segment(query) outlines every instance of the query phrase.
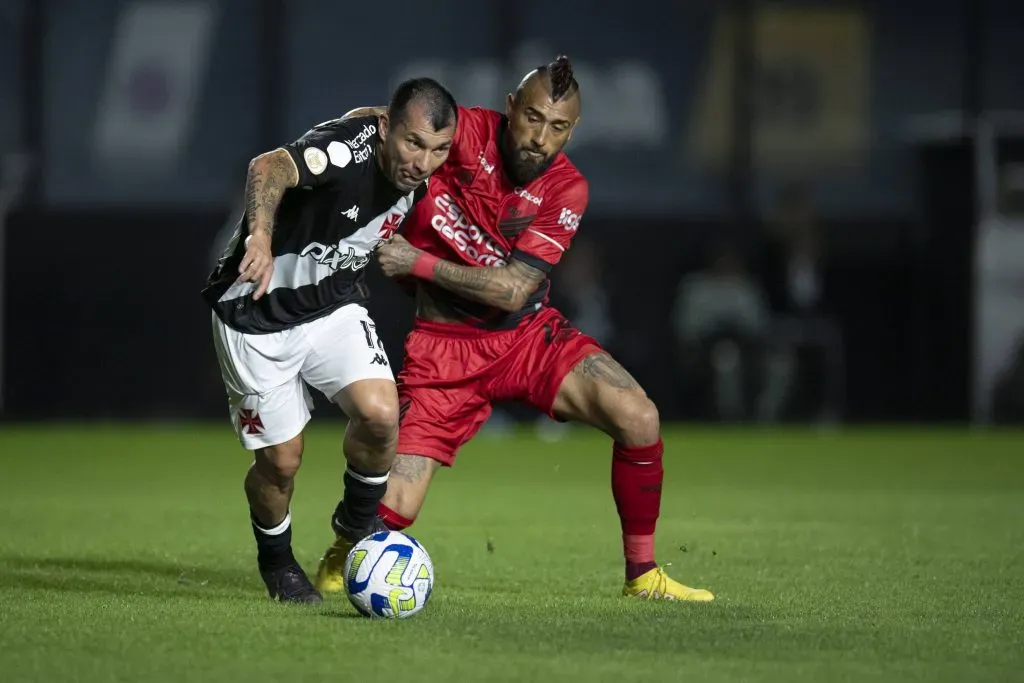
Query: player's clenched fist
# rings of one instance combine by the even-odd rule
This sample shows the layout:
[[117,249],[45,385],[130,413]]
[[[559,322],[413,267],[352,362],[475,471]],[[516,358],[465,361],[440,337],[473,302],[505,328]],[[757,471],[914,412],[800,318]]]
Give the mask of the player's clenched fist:
[[246,238],[246,252],[239,266],[240,281],[257,283],[257,287],[253,295],[253,301],[261,298],[269,286],[274,269],[274,263],[271,251],[271,237],[267,232],[258,231]]
[[377,251],[377,258],[383,272],[388,277],[403,277],[412,274],[414,264],[423,252],[409,244],[407,240],[400,235],[394,235],[391,239],[380,246]]

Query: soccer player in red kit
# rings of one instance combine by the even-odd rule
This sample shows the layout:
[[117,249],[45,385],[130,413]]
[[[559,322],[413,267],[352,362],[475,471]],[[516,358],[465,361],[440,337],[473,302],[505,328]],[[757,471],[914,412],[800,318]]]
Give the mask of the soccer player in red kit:
[[[507,97],[506,114],[480,108],[460,108],[457,130],[447,162],[429,179],[428,194],[405,219],[401,233],[377,250],[384,275],[414,284],[418,310],[414,328],[406,340],[404,365],[398,379],[400,412],[398,454],[379,513],[387,527],[400,530],[412,524],[423,504],[430,481],[439,467],[453,465],[458,449],[472,438],[490,414],[492,400],[522,400],[556,419],[587,423],[612,437],[612,492],[621,521],[626,573],[623,594],[639,598],[708,601],[714,598],[708,590],[690,588],[670,578],[655,562],[654,539],[663,482],[662,447],[658,410],[633,377],[592,338],[575,329],[558,311],[547,305],[548,272],[558,263],[578,229],[588,201],[588,183],[562,151],[578,122],[582,100],[569,60],[561,57],[527,74],[515,92]],[[316,587],[327,592],[342,590],[343,565],[352,543],[340,537],[321,560]]]

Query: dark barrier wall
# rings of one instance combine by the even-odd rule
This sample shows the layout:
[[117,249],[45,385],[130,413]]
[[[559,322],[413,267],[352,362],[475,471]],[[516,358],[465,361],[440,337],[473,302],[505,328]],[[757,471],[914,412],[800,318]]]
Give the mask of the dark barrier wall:
[[[149,214],[111,212],[23,213],[12,215],[8,230],[7,271],[7,337],[5,347],[7,418],[145,418],[224,417],[225,402],[210,339],[210,314],[198,293],[211,264],[211,249],[226,217],[223,213],[156,212]],[[828,268],[831,306],[845,333],[847,420],[966,419],[966,368],[951,365],[923,369],[918,361],[922,348],[939,346],[967,322],[952,315],[921,321],[917,297],[928,294],[931,279],[944,277],[908,246],[913,226],[905,222],[874,221],[831,225],[833,234],[889,234],[888,249],[838,249]],[[724,231],[717,221],[644,221],[641,241],[634,221],[597,217],[588,219],[580,234],[601,244],[606,258],[601,277],[611,296],[611,314],[623,334],[614,349],[659,404],[666,420],[695,417],[680,399],[669,313],[680,278],[699,264],[706,240]],[[411,323],[412,303],[373,268],[369,271],[375,297],[371,310],[397,370],[401,360],[401,343]],[[921,389],[929,384],[946,386],[943,395],[924,402]],[[754,263],[762,245],[752,238],[744,242]]]

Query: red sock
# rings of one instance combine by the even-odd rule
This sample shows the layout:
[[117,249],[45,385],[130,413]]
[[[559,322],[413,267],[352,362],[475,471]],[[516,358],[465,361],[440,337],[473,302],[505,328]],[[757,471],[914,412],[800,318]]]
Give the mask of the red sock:
[[399,514],[382,503],[379,503],[377,510],[377,514],[382,520],[387,528],[394,531],[401,531],[413,525],[414,519],[407,518]]
[[612,490],[622,527],[624,555],[626,562],[626,579],[631,580],[656,567],[654,555],[654,533],[660,510],[663,470],[662,460],[663,445],[660,439],[655,444],[641,447],[632,447],[614,443],[612,466]]

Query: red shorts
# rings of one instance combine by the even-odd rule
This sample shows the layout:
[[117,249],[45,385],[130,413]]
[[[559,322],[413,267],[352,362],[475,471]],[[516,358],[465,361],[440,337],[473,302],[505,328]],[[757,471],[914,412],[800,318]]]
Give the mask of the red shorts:
[[451,467],[460,447],[471,439],[490,415],[492,401],[517,400],[531,405],[549,415],[563,379],[583,357],[601,350],[599,342],[575,329],[556,309],[546,308],[522,321],[517,328],[505,331],[485,331],[464,324],[431,322],[418,319],[406,340],[404,366],[397,378],[401,412],[398,453],[427,456]]

